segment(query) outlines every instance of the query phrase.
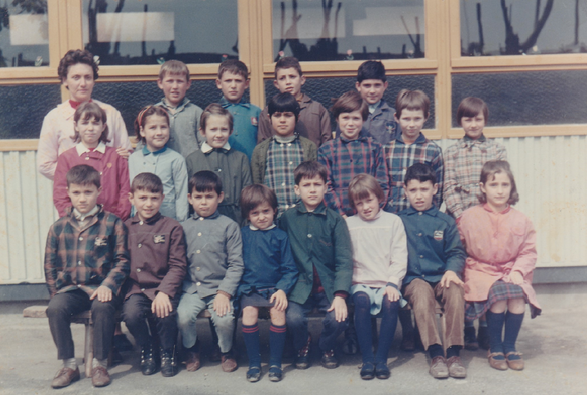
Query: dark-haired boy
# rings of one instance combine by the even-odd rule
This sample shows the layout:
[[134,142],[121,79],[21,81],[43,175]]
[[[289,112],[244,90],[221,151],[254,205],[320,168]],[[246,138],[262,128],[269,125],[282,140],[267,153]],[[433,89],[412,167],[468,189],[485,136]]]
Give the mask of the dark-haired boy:
[[[128,239],[131,258],[131,271],[125,286],[127,290],[123,307],[123,320],[141,350],[141,370],[144,375],[155,374],[159,361],[163,377],[173,377],[178,371],[176,360],[177,316],[176,312],[182,284],[186,271],[185,242],[183,228],[176,220],[161,215],[159,211],[164,199],[162,179],[152,173],[145,172],[139,174],[133,179],[129,199],[136,210],[136,215],[125,222],[128,229]],[[160,361],[157,358],[156,343],[160,345]]]
[[63,360],[63,367],[57,374],[50,385],[54,388],[62,388],[79,379],[80,375],[75,358],[73,341],[70,326],[72,316],[90,309],[93,323],[93,361],[84,361],[92,364],[92,383],[96,388],[108,385],[111,380],[106,369],[115,325],[115,311],[120,302],[120,289],[129,272],[129,255],[127,247],[127,230],[122,220],[110,213],[104,211],[96,202],[101,190],[100,183],[100,173],[89,165],[78,165],[71,168],[66,175],[68,193],[73,207],[67,210],[67,215],[61,218],[50,227],[47,239],[44,267],[47,284],[51,298],[47,310],[51,332],[58,351],[58,358]]
[[[455,220],[448,215],[439,211],[432,201],[438,188],[435,172],[429,165],[418,163],[407,168],[404,182],[406,195],[411,207],[398,213],[406,230],[408,249],[408,264],[406,276],[404,276],[402,293],[412,308],[424,350],[428,350],[431,359],[430,374],[435,378],[466,378],[466,370],[459,356],[459,352],[464,343],[462,327],[464,323],[464,284],[460,277],[464,268],[466,255],[462,246]],[[442,304],[446,322],[446,359],[437,327],[435,308],[437,300]]]
[[[321,104],[310,99],[308,96],[301,92],[301,88],[307,79],[303,75],[299,61],[293,57],[283,57],[275,64],[275,76],[274,85],[282,93],[287,92],[291,93],[299,103],[300,107],[300,112],[298,121],[296,124],[295,133],[310,140],[319,147],[325,142],[332,139],[332,131],[329,113]],[[269,138],[273,135],[273,129],[269,121],[268,114],[268,108],[266,107],[261,114],[259,122],[258,141],[259,143]]]
[[233,128],[233,132],[229,138],[229,142],[231,147],[241,152],[245,153],[250,161],[257,142],[259,116],[261,112],[260,108],[248,102],[244,98],[245,91],[249,86],[249,74],[248,69],[245,63],[239,60],[234,59],[230,59],[221,63],[218,68],[218,75],[216,81],[216,85],[218,89],[222,90],[223,96],[219,103],[232,114],[234,122]]

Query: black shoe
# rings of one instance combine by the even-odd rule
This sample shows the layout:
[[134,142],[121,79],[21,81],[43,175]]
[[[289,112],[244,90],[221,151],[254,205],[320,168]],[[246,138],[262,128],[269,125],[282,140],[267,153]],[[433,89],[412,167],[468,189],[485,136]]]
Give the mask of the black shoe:
[[141,348],[141,364],[140,364],[142,375],[151,375],[155,373],[157,369],[157,365],[153,347],[152,343],[149,343]]
[[120,352],[116,347],[112,347],[111,349],[112,357],[112,366],[114,366],[120,364],[124,361],[124,359]]
[[282,368],[278,366],[271,366],[269,370],[269,380],[273,382],[278,382],[282,380],[283,373],[282,372]]
[[390,376],[390,371],[386,363],[382,362],[380,362],[376,364],[375,372],[375,376],[379,379],[388,379]]
[[250,382],[257,382],[260,380],[261,376],[261,368],[257,366],[252,366],[254,367],[249,367],[249,368],[246,374],[246,379]]
[[374,378],[375,376],[375,367],[373,363],[369,362],[365,363],[363,363],[360,373],[361,379],[366,380],[370,380]]
[[478,350],[479,346],[476,335],[475,334],[475,328],[473,327],[465,327],[464,332],[464,343],[465,343],[464,347],[465,349],[470,351],[474,351]]
[[128,352],[133,350],[133,346],[132,344],[128,339],[125,334],[120,334],[118,335],[114,335],[112,341],[112,343],[113,347],[117,348],[120,352]]
[[311,339],[310,335],[308,335],[308,337],[306,345],[299,350],[295,359],[295,367],[298,369],[307,369],[310,365],[309,354]]
[[335,358],[334,350],[330,350],[322,353],[321,364],[324,367],[328,369],[334,369],[338,367],[338,361],[336,357]]
[[176,355],[175,351],[175,347],[165,350],[161,349],[161,372],[164,377],[171,377],[175,376],[178,372],[178,367]]
[[487,328],[486,326],[479,326],[478,335],[478,341],[479,347],[485,350],[489,350],[489,337],[488,333]]

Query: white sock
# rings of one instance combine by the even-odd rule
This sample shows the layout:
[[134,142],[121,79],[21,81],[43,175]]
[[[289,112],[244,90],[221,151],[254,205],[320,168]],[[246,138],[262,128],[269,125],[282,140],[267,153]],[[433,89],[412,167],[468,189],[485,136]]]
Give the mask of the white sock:
[[107,368],[108,359],[99,360],[95,358],[93,358],[92,367],[95,368],[99,366],[106,368]]
[[67,359],[63,359],[63,367],[66,368],[70,368],[73,370],[74,370],[78,367],[77,366],[76,358],[71,358]]

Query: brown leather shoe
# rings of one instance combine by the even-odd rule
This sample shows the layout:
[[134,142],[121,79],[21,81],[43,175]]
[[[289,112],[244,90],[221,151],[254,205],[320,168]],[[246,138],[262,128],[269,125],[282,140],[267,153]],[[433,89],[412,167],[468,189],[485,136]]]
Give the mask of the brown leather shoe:
[[504,357],[504,354],[501,352],[493,352],[495,353],[488,352],[488,361],[491,367],[498,370],[506,370],[508,369],[508,365],[505,359],[495,359],[496,356],[500,356]]
[[459,356],[451,356],[447,361],[447,365],[450,377],[457,378],[466,378],[467,371],[461,360]]
[[232,353],[233,352],[227,352],[229,353],[222,354],[221,361],[221,365],[224,372],[232,372],[236,370],[238,366],[237,362]]
[[80,379],[80,373],[79,368],[74,369],[64,367],[58,371],[53,380],[51,384],[51,388],[62,388],[67,386],[71,384],[71,383]]
[[[524,369],[524,361],[521,357],[521,353],[516,351],[512,351],[505,354],[507,365],[510,369],[519,371]],[[516,355],[520,357],[519,359],[510,359],[508,358],[512,355]]]
[[103,366],[100,366],[93,368],[91,373],[92,377],[92,383],[94,387],[103,387],[109,385],[111,381],[110,377],[106,369],[107,368],[101,367]]
[[445,356],[437,356],[432,360],[429,372],[434,378],[440,379],[449,378],[449,371],[447,366]]
[[199,369],[201,365],[199,355],[200,354],[192,351],[188,351],[187,353],[187,357],[185,361],[186,365],[186,370],[191,372],[195,371]]

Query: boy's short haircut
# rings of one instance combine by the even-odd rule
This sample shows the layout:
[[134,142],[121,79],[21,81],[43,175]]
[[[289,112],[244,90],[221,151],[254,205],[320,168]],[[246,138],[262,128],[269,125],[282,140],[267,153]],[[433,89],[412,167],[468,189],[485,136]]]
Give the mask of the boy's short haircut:
[[[480,181],[484,186],[489,181],[494,180],[496,173],[505,173],[509,178],[511,185],[510,197],[507,202],[510,205],[515,205],[519,200],[519,196],[513,174],[510,167],[509,162],[502,160],[492,160],[485,163],[482,168],[480,177]],[[483,204],[488,203],[485,195],[482,191],[478,197],[480,203]]]
[[249,77],[248,69],[245,63],[239,60],[235,59],[230,59],[220,63],[218,69],[218,73],[217,77],[220,81],[224,73],[227,72],[238,75],[242,76],[247,81]]
[[361,114],[363,121],[366,121],[369,115],[369,109],[368,105],[362,98],[360,93],[355,90],[350,90],[352,91],[345,92],[335,103],[331,109],[332,114],[334,115],[335,119],[338,119],[339,115],[343,113],[350,113],[358,110]]
[[268,113],[270,117],[277,112],[283,113],[284,112],[290,112],[294,113],[297,122],[299,116],[300,110],[300,105],[292,94],[288,92],[284,92],[276,95],[271,98],[268,104]]
[[214,103],[207,106],[202,113],[200,117],[200,129],[205,132],[206,128],[206,124],[208,119],[211,115],[215,115],[224,116],[228,119],[230,134],[233,130],[233,124],[234,122],[232,114],[226,109],[219,104]]
[[348,195],[351,208],[356,209],[355,202],[369,197],[371,193],[375,195],[380,203],[385,200],[385,194],[378,181],[371,175],[364,173],[354,177],[349,184],[348,189]]
[[305,161],[298,165],[294,171],[294,177],[295,185],[299,185],[302,179],[306,178],[311,179],[318,176],[327,184],[328,173],[328,169],[323,165],[316,161]]
[[88,165],[77,165],[68,170],[66,177],[67,185],[68,189],[71,184],[84,185],[95,185],[98,190],[101,186],[100,174],[97,170],[92,167]]
[[[84,121],[92,120],[93,119],[100,120],[105,127],[99,139],[102,143],[106,144],[111,141],[108,138],[108,133],[107,116],[105,112],[99,105],[94,102],[85,102],[78,106],[74,114],[74,122],[77,123],[81,120]],[[73,141],[77,143],[81,141],[80,133],[76,130],[73,136],[71,137]]]
[[268,203],[271,208],[275,211],[278,209],[278,204],[275,192],[270,188],[262,184],[252,184],[242,189],[240,200],[241,210],[243,218],[248,218],[250,212],[263,203]]
[[422,110],[424,118],[428,118],[430,109],[430,99],[423,91],[419,90],[414,90],[402,89],[398,94],[395,105],[396,111],[396,115],[398,119],[401,117],[401,113],[404,109],[412,111]]
[[161,116],[167,119],[168,127],[170,123],[169,120],[169,115],[167,111],[164,107],[157,105],[150,105],[143,108],[139,113],[135,121],[134,125],[136,137],[146,145],[146,139],[140,135],[140,128],[144,128],[147,120],[149,116],[156,115]]
[[472,118],[476,116],[481,113],[483,114],[485,123],[487,123],[489,113],[488,108],[485,102],[481,99],[474,97],[468,97],[462,100],[457,110],[457,117],[458,125],[461,126],[461,119],[464,117],[468,117]]
[[188,184],[189,192],[191,195],[194,191],[202,193],[209,191],[215,191],[219,195],[223,192],[223,188],[222,181],[219,176],[215,173],[211,171],[207,170],[203,170],[197,172],[190,177]]
[[408,168],[405,175],[404,180],[404,185],[407,186],[410,180],[416,180],[422,182],[431,181],[433,185],[437,183],[437,178],[435,172],[431,166],[423,163],[415,163]]
[[275,79],[277,79],[277,72],[279,69],[283,69],[294,68],[298,73],[300,77],[303,75],[302,71],[301,66],[297,58],[293,57],[283,57],[276,62],[274,76],[275,74]]
[[181,75],[185,75],[186,81],[190,81],[190,75],[189,70],[186,64],[181,61],[177,60],[167,60],[161,67],[159,73],[159,80],[163,80],[167,74]]
[[131,184],[131,188],[130,192],[134,194],[136,191],[140,190],[152,193],[163,193],[163,185],[161,180],[156,174],[148,172],[144,172],[137,175],[133,180]]
[[358,69],[357,76],[357,82],[361,83],[362,81],[371,79],[380,80],[383,82],[386,82],[386,77],[385,68],[382,62],[380,61],[369,60],[362,63]]
[[93,72],[93,76],[94,80],[98,80],[98,66],[94,60],[92,53],[86,50],[76,49],[78,50],[69,50],[63,57],[60,61],[58,68],[58,75],[62,83],[67,77],[69,67],[79,63],[86,64],[92,68]]

